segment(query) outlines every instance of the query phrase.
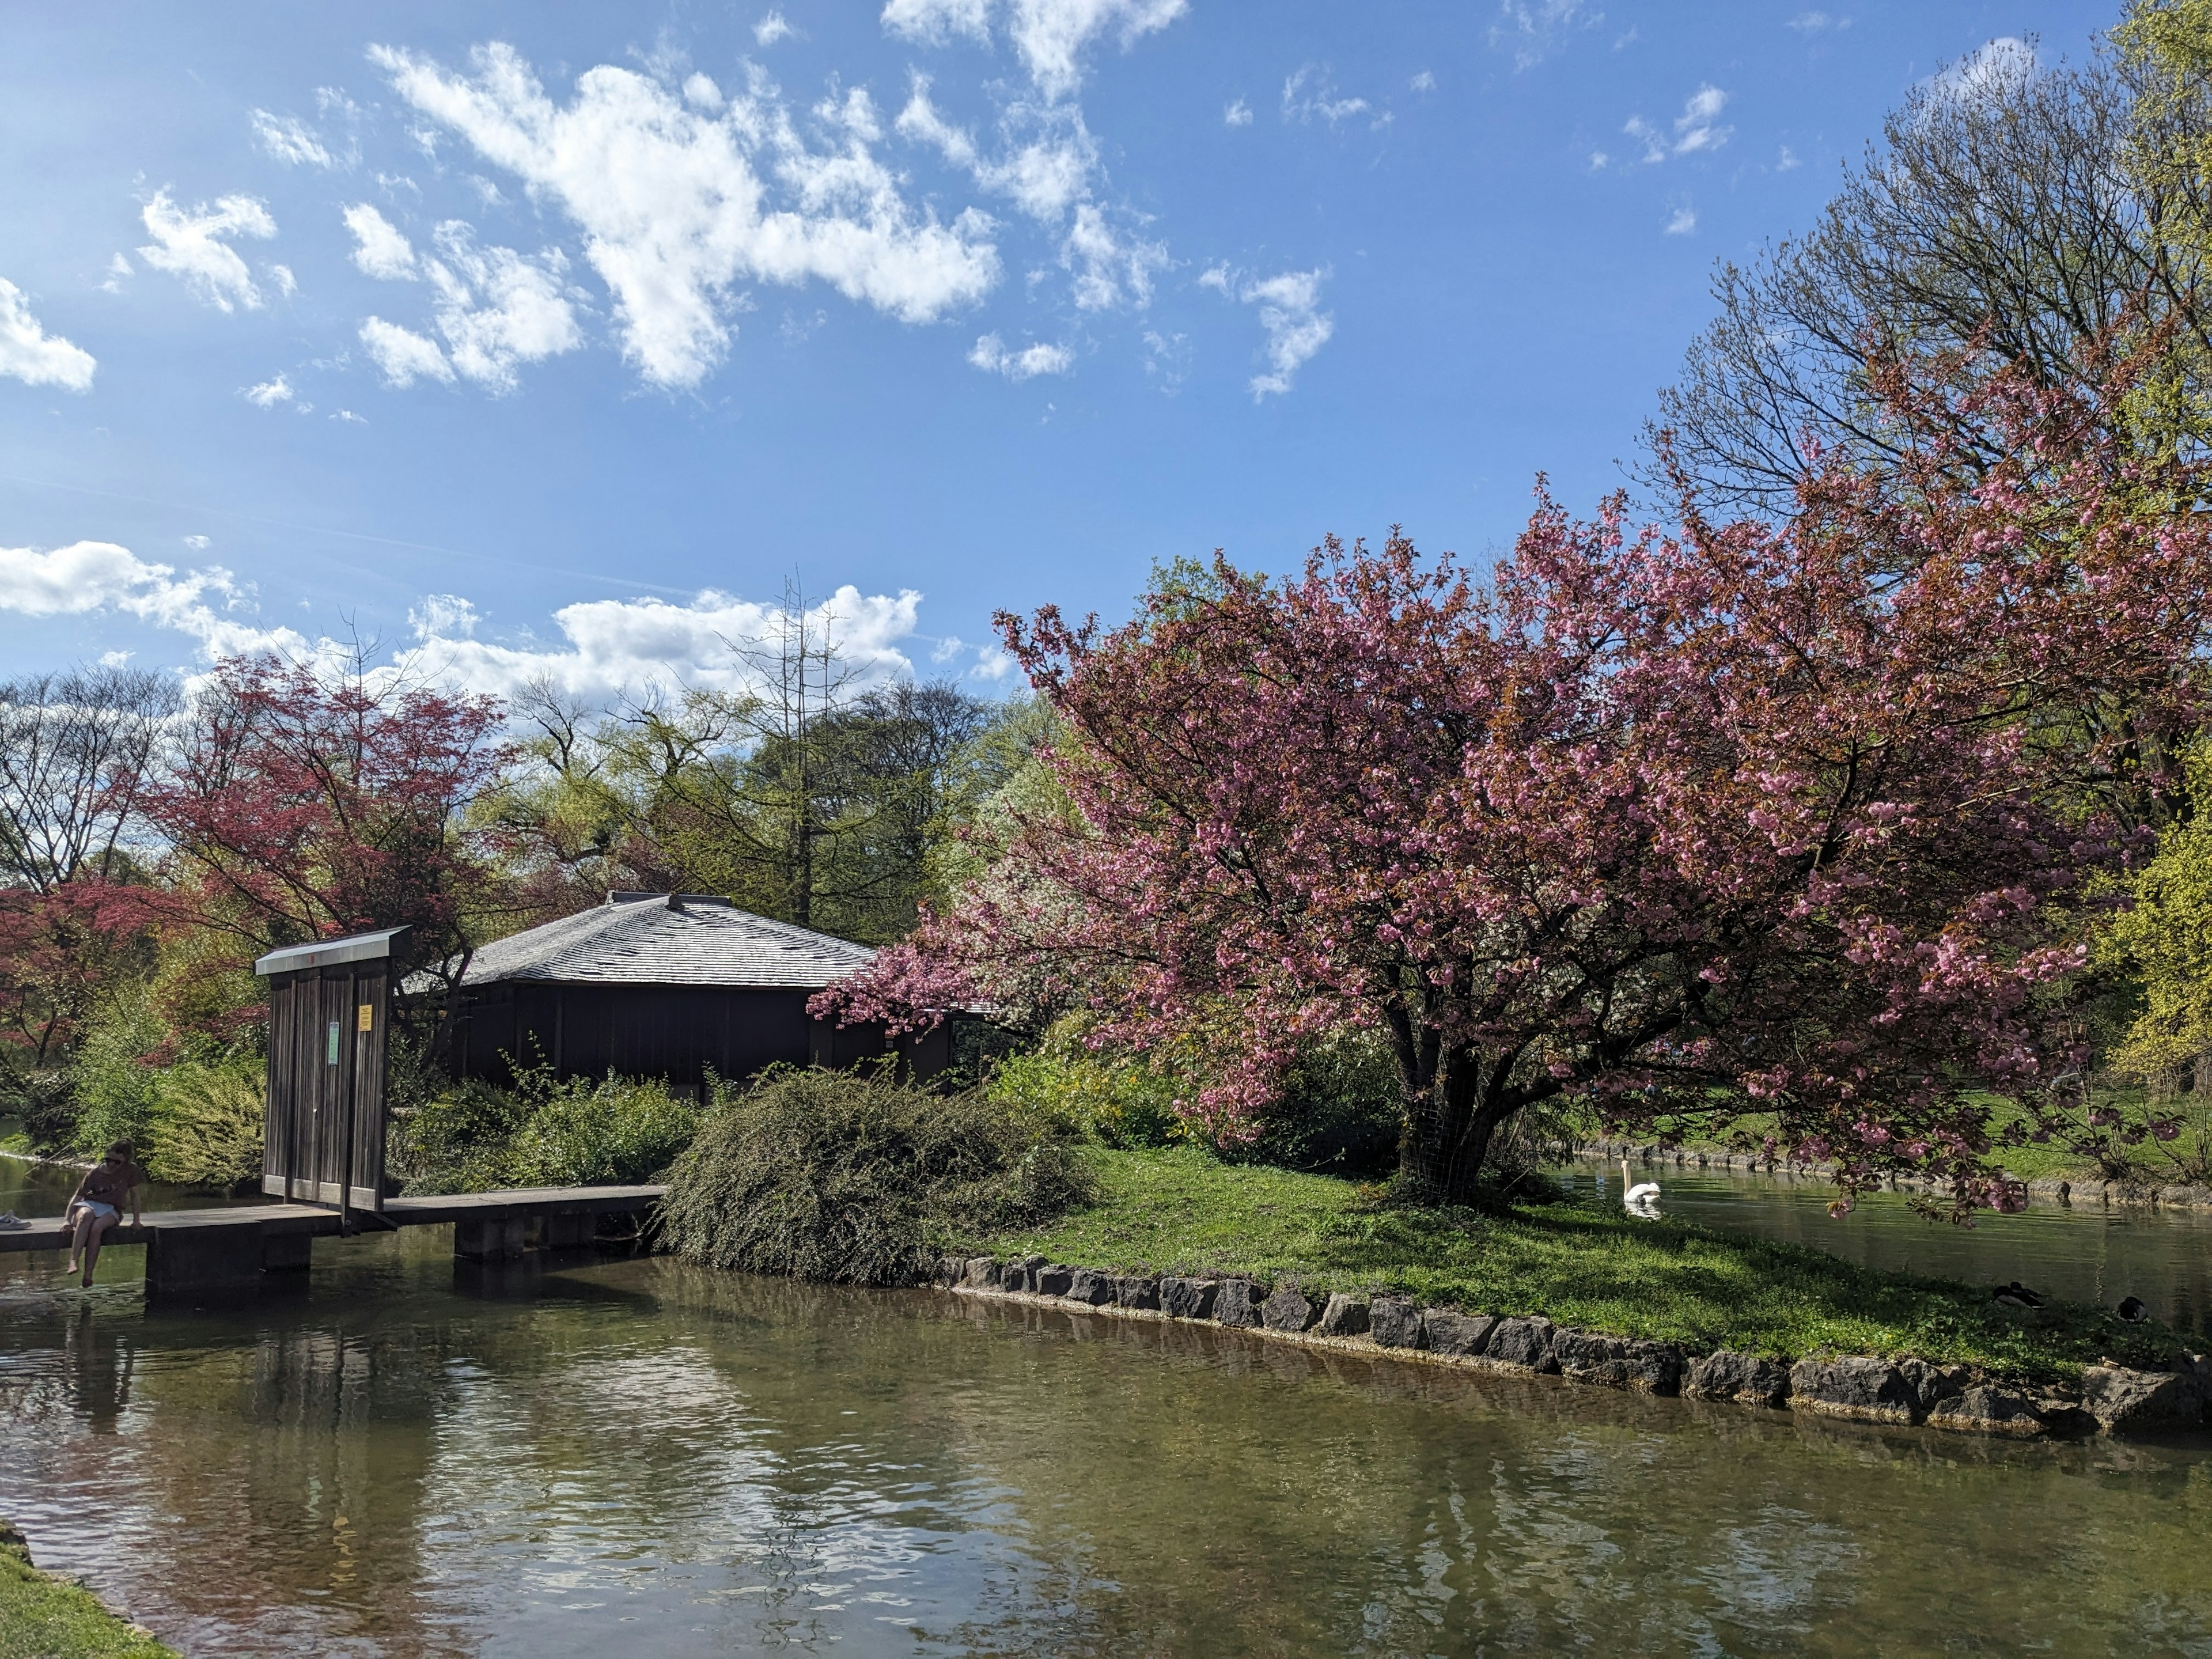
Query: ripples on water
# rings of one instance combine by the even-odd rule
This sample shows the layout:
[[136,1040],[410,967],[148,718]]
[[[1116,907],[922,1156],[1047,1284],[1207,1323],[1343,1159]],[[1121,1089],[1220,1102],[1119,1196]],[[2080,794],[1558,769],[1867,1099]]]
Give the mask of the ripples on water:
[[653,1259],[485,1269],[453,1262],[442,1232],[319,1243],[311,1289],[240,1309],[146,1310],[126,1276],[80,1297],[40,1267],[0,1285],[0,1500],[46,1564],[82,1575],[171,1641],[198,1653],[645,1656],[794,1651],[1018,1655],[2149,1653],[2212,1653],[2212,1455],[2183,1446],[2017,1446],[1869,1429],[1314,1352],[1222,1331],[983,1305],[919,1291],[850,1291],[714,1274]]

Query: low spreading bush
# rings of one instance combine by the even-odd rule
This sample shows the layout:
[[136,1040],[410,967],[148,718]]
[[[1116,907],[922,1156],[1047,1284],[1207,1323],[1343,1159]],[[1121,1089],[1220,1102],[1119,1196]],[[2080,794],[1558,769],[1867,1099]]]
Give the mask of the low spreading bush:
[[162,1073],[146,1133],[143,1161],[148,1172],[162,1182],[234,1189],[257,1184],[262,1173],[266,1092],[264,1072],[257,1066],[185,1062]]
[[1040,1224],[1091,1199],[1090,1170],[1065,1132],[982,1091],[939,1096],[902,1086],[885,1071],[775,1070],[718,1100],[696,1140],[673,1167],[662,1215],[663,1241],[680,1255],[726,1269],[859,1284],[910,1283],[937,1255],[1000,1230]]

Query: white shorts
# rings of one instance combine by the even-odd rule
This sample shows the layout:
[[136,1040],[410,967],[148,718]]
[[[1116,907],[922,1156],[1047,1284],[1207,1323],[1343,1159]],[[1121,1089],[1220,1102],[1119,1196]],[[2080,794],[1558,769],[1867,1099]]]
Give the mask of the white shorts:
[[79,1210],[88,1213],[94,1220],[116,1220],[119,1218],[119,1211],[114,1206],[98,1200],[78,1200],[76,1207]]

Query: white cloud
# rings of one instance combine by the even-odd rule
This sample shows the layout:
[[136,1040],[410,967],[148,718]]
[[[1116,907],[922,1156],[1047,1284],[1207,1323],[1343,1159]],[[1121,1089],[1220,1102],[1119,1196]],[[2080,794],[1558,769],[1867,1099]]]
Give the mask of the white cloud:
[[1073,224],[1061,248],[1060,264],[1073,274],[1073,297],[1079,308],[1089,310],[1108,309],[1120,305],[1125,297],[1140,311],[1150,303],[1152,273],[1170,264],[1165,246],[1133,237],[1125,240],[1116,234],[1097,206],[1085,203],[1078,208]]
[[357,243],[351,256],[354,264],[366,275],[382,280],[412,280],[417,274],[415,252],[406,236],[389,222],[375,207],[364,202],[344,210],[343,220]]
[[407,614],[410,625],[418,641],[473,637],[480,619],[472,601],[454,594],[425,594],[420,607],[411,607]]
[[12,377],[33,386],[49,385],[80,393],[90,390],[97,364],[92,355],[58,335],[49,335],[30,312],[27,296],[10,282],[0,277],[0,376]]
[[[1023,212],[1039,221],[1056,222],[1071,204],[1086,197],[1097,160],[1097,146],[1077,110],[1068,105],[1043,108],[1018,104],[1009,108],[1000,125],[1010,148],[998,162],[977,161],[973,170],[981,186],[1010,198]],[[1025,141],[1014,139],[1013,133],[1025,130]]]
[[1285,80],[1281,96],[1281,118],[1286,122],[1310,123],[1317,116],[1333,127],[1370,109],[1367,100],[1358,97],[1338,98],[1324,71],[1310,64],[1300,68]]
[[1071,105],[1039,106],[1017,100],[1003,109],[1000,124],[1000,155],[995,160],[984,157],[970,132],[948,121],[931,100],[929,77],[915,75],[908,100],[893,125],[901,137],[936,149],[948,162],[969,173],[981,188],[1011,198],[1025,215],[1042,222],[1057,224],[1071,204],[1087,198],[1098,161],[1097,143],[1085,125],[1079,108]]
[[880,18],[884,28],[906,38],[930,45],[942,45],[957,37],[987,44],[989,38],[989,0],[888,0]]
[[[948,227],[909,205],[860,127],[847,120],[842,145],[825,153],[807,148],[786,108],[760,80],[714,118],[690,108],[654,80],[605,64],[584,72],[568,106],[556,105],[513,48],[493,43],[473,53],[474,76],[462,77],[409,52],[378,46],[371,54],[407,104],[465,139],[481,155],[562,209],[583,234],[585,257],[611,290],[626,353],[651,383],[671,388],[694,386],[726,354],[736,285],[750,279],[796,285],[817,279],[906,322],[927,322],[976,301],[1001,275],[988,219],[970,210]],[[789,205],[773,204],[771,179]]]
[[1850,27],[1850,18],[1836,16],[1818,9],[1805,11],[1789,20],[1785,26],[1808,36],[1833,29],[1838,31]]
[[[1188,11],[1188,0],[1007,0],[1003,7],[1006,33],[1036,87],[1050,100],[1075,93],[1081,82],[1081,55],[1092,40],[1109,33],[1116,33],[1125,50],[1143,35],[1165,27]],[[994,11],[1002,9],[991,0],[888,0],[880,19],[886,30],[926,44],[943,45],[957,37],[988,45]]]
[[1726,142],[1733,129],[1717,125],[1718,118],[1728,100],[1728,94],[1709,84],[1701,85],[1686,102],[1683,112],[1675,121],[1673,152],[1677,155],[1717,149]]
[[1017,659],[1002,647],[993,646],[979,649],[976,664],[969,672],[973,678],[988,682],[1001,681],[1018,667]]
[[1257,306],[1270,372],[1255,376],[1248,383],[1256,404],[1268,395],[1285,395],[1291,388],[1297,370],[1316,354],[1334,333],[1334,317],[1319,310],[1321,288],[1328,273],[1324,269],[1283,274],[1262,280],[1239,281],[1226,263],[1201,271],[1199,283],[1237,301]]
[[122,281],[135,275],[135,270],[125,256],[118,252],[112,255],[106,269],[107,279],[98,285],[101,291],[115,294],[120,294]]
[[1780,146],[1776,167],[1777,172],[1786,172],[1793,170],[1802,164],[1788,145]]
[[432,340],[374,315],[365,319],[359,331],[359,338],[390,386],[403,390],[421,378],[450,383],[455,377],[441,348]]
[[1703,84],[1686,100],[1681,114],[1674,120],[1671,137],[1638,115],[1624,123],[1623,131],[1643,146],[1643,161],[1652,165],[1665,161],[1668,157],[1714,150],[1723,145],[1734,129],[1717,125],[1729,94],[1709,84]]
[[916,73],[913,77],[908,101],[895,121],[895,130],[909,141],[926,143],[937,149],[952,165],[970,171],[979,166],[979,155],[971,135],[945,120],[929,97],[930,77]]
[[582,337],[563,286],[568,260],[557,249],[548,249],[535,263],[505,247],[476,248],[471,228],[460,220],[444,222],[433,234],[442,258],[419,256],[407,239],[373,206],[363,203],[345,210],[344,221],[357,240],[353,261],[365,273],[387,281],[426,278],[433,288],[434,322],[452,356],[428,338],[374,318],[361,335],[391,385],[404,387],[421,377],[450,381],[454,372],[500,391],[514,389],[516,365],[567,352],[580,345]]
[[255,108],[250,115],[254,135],[263,149],[276,159],[294,165],[309,165],[327,169],[336,165],[335,159],[315,132],[295,117],[278,117],[267,110]]
[[125,548],[111,543],[81,541],[58,549],[0,548],[0,610],[34,617],[84,615],[101,611],[123,614],[191,636],[210,656],[256,649],[276,639],[299,641],[285,629],[270,635],[227,614],[248,603],[250,594],[225,568],[210,566],[181,574],[167,564],[142,561]]
[[1072,94],[1080,83],[1079,57],[1091,39],[1112,30],[1126,51],[1141,35],[1164,28],[1186,13],[1188,0],[1012,0],[1008,33],[1035,82],[1048,99]]
[[241,393],[248,401],[263,409],[270,409],[280,404],[293,401],[296,394],[286,374],[280,373],[268,380],[244,389]]
[[1411,77],[1408,85],[1413,92],[1425,94],[1434,90],[1437,82],[1432,71],[1423,70]]
[[764,49],[793,35],[796,32],[781,10],[770,10],[757,22],[753,31],[757,46]]
[[967,358],[971,365],[986,372],[1001,374],[1011,380],[1022,381],[1039,375],[1064,374],[1073,366],[1073,354],[1066,346],[1036,343],[1018,351],[1009,351],[995,332],[980,336]]
[[364,424],[368,423],[366,418],[349,410],[342,408],[331,413],[329,418],[342,422]]
[[125,667],[135,653],[125,649],[117,649],[102,653],[98,660],[101,666],[112,669],[118,669]]
[[189,534],[180,538],[182,544],[196,551],[203,551],[211,544],[211,538],[204,534]]
[[[565,606],[553,615],[564,642],[556,649],[538,649],[453,636],[437,628],[424,635],[406,664],[410,672],[433,673],[477,690],[507,693],[535,680],[548,680],[569,695],[600,702],[651,689],[697,686],[729,690],[754,689],[752,673],[731,645],[775,638],[780,616],[775,607],[708,590],[684,605],[653,599],[583,602]],[[816,630],[826,629],[865,683],[911,675],[913,665],[898,646],[915,632],[921,595],[909,589],[893,596],[865,596],[848,584],[807,610],[808,623]],[[430,601],[410,617],[428,622]]]
[[1511,49],[1518,71],[1533,68],[1565,45],[1573,34],[1603,21],[1603,12],[1587,10],[1582,0],[1502,0],[1498,16],[1489,33],[1493,49]]
[[219,198],[211,208],[204,202],[189,211],[178,208],[164,188],[145,206],[142,218],[155,242],[137,250],[149,266],[179,276],[225,313],[240,305],[252,310],[262,305],[262,295],[245,263],[225,239],[238,236],[267,239],[276,236],[277,228],[264,204],[253,198],[234,194]]
[[946,636],[933,646],[930,653],[931,662],[940,664],[951,661],[969,648],[966,642],[955,635]]
[[[418,642],[387,671],[417,678],[428,675],[476,690],[502,694],[544,678],[570,694],[600,702],[649,690],[695,685],[732,690],[751,689],[752,672],[731,647],[775,636],[779,609],[708,590],[684,605],[653,599],[591,601],[567,605],[553,614],[562,641],[550,649],[497,644],[474,639],[481,620],[472,602],[458,594],[427,594],[407,615]],[[185,571],[142,559],[115,544],[82,541],[50,550],[0,548],[0,611],[39,618],[101,613],[130,617],[194,641],[203,660],[273,650],[295,660],[341,662],[347,645],[254,622],[253,592],[218,565]],[[921,596],[913,590],[868,597],[849,584],[808,608],[807,621],[817,635],[826,629],[866,683],[912,675],[912,665],[899,646],[915,633]]]
[[585,341],[562,286],[569,262],[558,248],[546,249],[535,264],[510,248],[477,248],[466,223],[450,218],[433,235],[444,258],[428,258],[424,266],[435,293],[435,316],[457,371],[500,392],[514,389],[517,362],[533,362],[573,350]]
[[1240,96],[1224,107],[1224,124],[1231,128],[1250,126],[1255,118],[1248,102]]
[[266,266],[266,273],[282,295],[289,297],[296,292],[298,284],[294,274],[287,264],[273,262]]
[[1664,228],[1663,234],[1670,235],[1687,235],[1695,230],[1698,220],[1692,206],[1686,204],[1676,207]]

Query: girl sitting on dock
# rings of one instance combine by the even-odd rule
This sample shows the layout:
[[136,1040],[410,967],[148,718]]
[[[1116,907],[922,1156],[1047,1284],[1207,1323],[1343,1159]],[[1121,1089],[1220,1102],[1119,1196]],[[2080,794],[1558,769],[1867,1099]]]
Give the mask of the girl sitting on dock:
[[126,1139],[110,1145],[100,1164],[85,1174],[64,1214],[62,1231],[72,1237],[69,1272],[77,1272],[82,1257],[82,1285],[89,1288],[105,1231],[120,1219],[120,1208],[127,1199],[134,1227],[143,1224],[138,1189],[149,1180],[135,1161],[135,1148]]

